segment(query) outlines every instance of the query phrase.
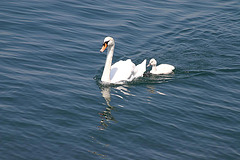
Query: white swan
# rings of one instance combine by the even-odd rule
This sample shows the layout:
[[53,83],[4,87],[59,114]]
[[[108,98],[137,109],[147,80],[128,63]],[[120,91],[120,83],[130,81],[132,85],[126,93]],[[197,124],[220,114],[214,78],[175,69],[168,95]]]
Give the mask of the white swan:
[[114,39],[111,37],[106,37],[104,40],[103,45],[100,51],[101,52],[103,52],[108,46],[108,49],[107,56],[103,73],[101,79],[102,82],[107,83],[113,83],[117,84],[121,83],[125,81],[131,81],[135,78],[142,77],[144,72],[146,71],[146,59],[140,64],[136,66],[131,60],[132,59],[128,59],[125,61],[121,60],[112,65],[112,61],[115,45]]
[[153,58],[149,61],[148,67],[147,65],[148,68],[151,64],[152,68],[152,71],[151,69],[150,73],[155,74],[168,74],[172,73],[175,68],[174,66],[167,64],[161,64],[157,66],[155,65],[157,65],[157,61]]

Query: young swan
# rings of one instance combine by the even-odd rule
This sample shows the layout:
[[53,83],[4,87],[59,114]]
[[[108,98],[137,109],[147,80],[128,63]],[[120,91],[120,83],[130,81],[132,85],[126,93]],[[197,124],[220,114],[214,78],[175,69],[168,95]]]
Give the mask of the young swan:
[[172,73],[175,68],[174,66],[167,64],[161,64],[157,66],[155,65],[157,65],[157,61],[153,58],[149,61],[148,67],[147,65],[148,68],[151,64],[152,68],[152,71],[151,69],[150,73],[155,74],[168,74]]

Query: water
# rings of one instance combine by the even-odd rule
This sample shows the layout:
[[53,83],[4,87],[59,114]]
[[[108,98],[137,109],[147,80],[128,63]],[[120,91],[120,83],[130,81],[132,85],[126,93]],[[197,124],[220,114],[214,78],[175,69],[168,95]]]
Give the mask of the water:
[[[2,0],[0,8],[0,154],[0,160],[29,160],[58,159],[78,160],[101,159],[117,160],[148,159],[156,160],[163,159],[207,159],[222,159],[226,160],[239,159],[240,153],[240,86],[240,39],[240,2],[236,0],[222,1],[224,0],[200,1],[187,0],[179,1],[174,0],[154,1],[136,0],[127,2],[113,1],[98,1],[52,0],[34,1],[26,0],[18,1],[14,0],[8,1]],[[154,58],[160,63],[166,63],[174,65],[176,69],[172,75],[145,77],[123,85],[102,86],[100,80],[107,53],[99,54],[103,40],[107,35],[115,38],[116,46],[113,62],[129,58],[138,65],[144,59]]]

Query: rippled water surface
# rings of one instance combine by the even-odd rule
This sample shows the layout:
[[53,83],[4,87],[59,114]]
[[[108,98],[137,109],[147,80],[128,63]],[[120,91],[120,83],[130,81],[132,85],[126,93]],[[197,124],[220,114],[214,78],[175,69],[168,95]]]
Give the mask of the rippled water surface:
[[[236,0],[225,1],[221,0],[204,1],[184,0],[160,0],[147,1],[143,0],[123,1],[47,0],[38,1],[34,0],[2,0],[0,7],[0,154],[0,160],[67,160],[86,160],[93,159],[126,160],[149,159],[153,160],[166,159],[178,160],[194,159],[217,160],[221,159],[228,160],[239,159],[240,155],[240,41],[240,2]],[[173,64],[176,68],[174,74],[153,76],[140,78],[130,83],[119,85],[103,86],[100,81],[107,53],[99,53],[103,39],[107,36],[114,37],[116,45],[113,62],[130,58],[135,64],[154,58],[160,63]]]

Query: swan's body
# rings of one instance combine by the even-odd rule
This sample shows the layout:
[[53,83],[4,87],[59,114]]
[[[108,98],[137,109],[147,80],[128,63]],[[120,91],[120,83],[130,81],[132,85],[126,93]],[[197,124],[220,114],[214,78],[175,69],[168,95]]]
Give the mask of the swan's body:
[[150,73],[155,74],[168,74],[172,73],[175,68],[174,66],[167,64],[161,64],[157,66],[157,61],[153,58],[152,58],[149,63],[148,66],[152,65],[150,66],[152,66],[152,71],[151,69]]
[[131,60],[132,59],[129,59],[125,61],[121,60],[112,65],[112,61],[115,45],[114,39],[110,37],[106,37],[104,40],[103,46],[100,52],[103,52],[108,46],[108,51],[104,69],[101,79],[102,82],[107,83],[114,83],[116,84],[121,83],[125,81],[131,81],[136,78],[144,76],[143,75],[143,74],[146,70],[146,60],[145,60],[140,64],[136,66]]

